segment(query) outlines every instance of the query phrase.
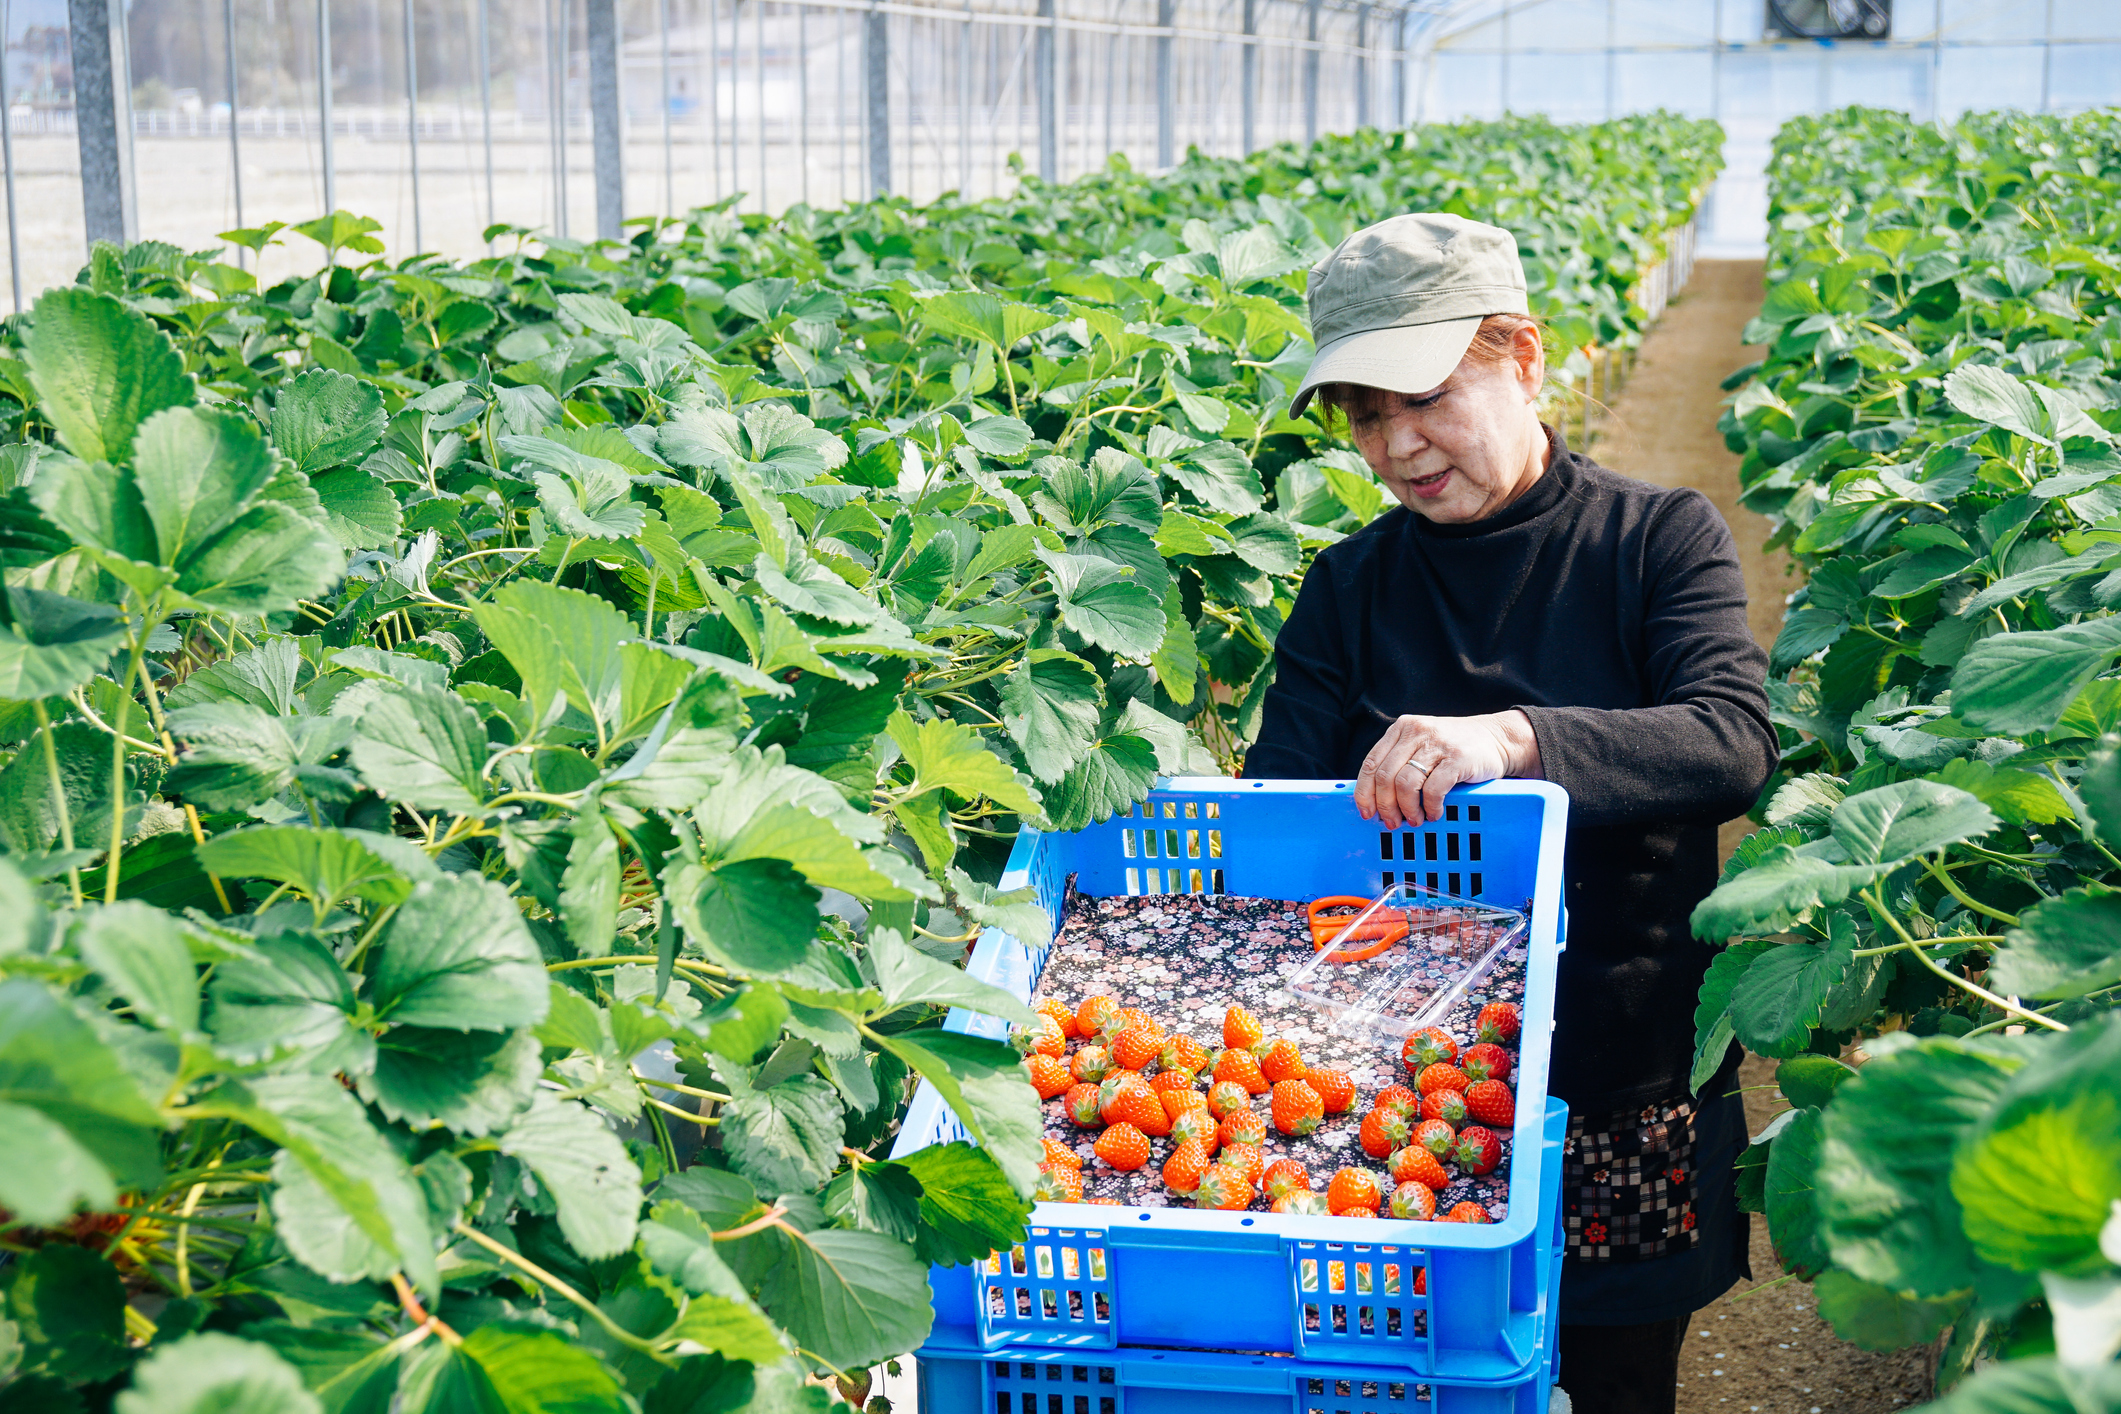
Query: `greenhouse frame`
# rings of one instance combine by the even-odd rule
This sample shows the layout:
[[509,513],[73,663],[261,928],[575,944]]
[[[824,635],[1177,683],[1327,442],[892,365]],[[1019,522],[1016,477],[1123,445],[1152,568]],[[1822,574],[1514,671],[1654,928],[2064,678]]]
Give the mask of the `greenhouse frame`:
[[2089,0],[1900,0],[1886,38],[1834,44],[1773,38],[1761,0],[1399,0],[966,0],[962,6],[889,0],[141,0],[5,0],[4,146],[14,304],[70,272],[93,239],[165,238],[195,248],[245,223],[343,208],[381,220],[389,250],[472,253],[496,224],[575,238],[618,235],[624,220],[728,201],[743,211],[833,205],[889,191],[927,202],[950,190],[975,198],[1011,189],[1021,173],[1061,182],[1121,158],[1139,168],[1166,168],[1192,148],[1222,157],[1357,128],[1526,111],[1579,122],[1660,106],[1725,123],[1730,167],[1704,223],[1709,248],[1758,248],[1767,137],[1783,119],[1860,100],[1930,117],[1995,106],[2069,112],[2109,98],[2121,61],[2121,11]]

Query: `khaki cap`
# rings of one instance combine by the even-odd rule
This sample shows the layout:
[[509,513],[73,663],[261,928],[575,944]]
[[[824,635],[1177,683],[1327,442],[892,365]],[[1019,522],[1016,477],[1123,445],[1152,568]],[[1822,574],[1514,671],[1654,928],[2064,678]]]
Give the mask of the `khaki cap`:
[[1316,354],[1291,406],[1291,416],[1301,415],[1319,386],[1343,382],[1409,394],[1430,391],[1444,382],[1463,358],[1484,316],[1501,313],[1529,314],[1526,281],[1514,238],[1507,230],[1450,214],[1414,213],[1392,217],[1351,234],[1309,272],[1307,298]]

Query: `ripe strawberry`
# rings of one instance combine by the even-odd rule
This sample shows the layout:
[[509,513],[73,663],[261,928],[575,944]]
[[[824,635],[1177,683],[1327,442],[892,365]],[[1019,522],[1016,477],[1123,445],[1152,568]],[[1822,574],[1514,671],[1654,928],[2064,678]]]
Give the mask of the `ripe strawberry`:
[[1402,1062],[1410,1075],[1415,1075],[1428,1065],[1456,1061],[1458,1054],[1457,1042],[1439,1027],[1428,1027],[1408,1038],[1402,1049]]
[[1271,1083],[1302,1079],[1307,1068],[1294,1041],[1284,1038],[1271,1042],[1265,1055],[1260,1057],[1261,1071]]
[[1386,1158],[1396,1146],[1385,1130],[1386,1114],[1377,1110],[1372,1110],[1362,1120],[1358,1135],[1359,1143],[1367,1156],[1377,1159]]
[[1401,1147],[1410,1142],[1414,1129],[1422,1122],[1417,1112],[1408,1112],[1396,1107],[1379,1110],[1383,1120],[1382,1129],[1394,1149]]
[[1286,1079],[1276,1083],[1272,1089],[1271,1112],[1275,1128],[1285,1135],[1300,1136],[1312,1133],[1324,1119],[1323,1102],[1314,1089],[1301,1079]]
[[1094,1038],[1100,1036],[1106,1024],[1118,1015],[1120,1008],[1117,999],[1108,995],[1099,995],[1085,999],[1078,1007],[1075,1014],[1076,1027],[1079,1035],[1086,1038]]
[[1226,1164],[1216,1163],[1209,1166],[1202,1174],[1194,1194],[1195,1206],[1206,1209],[1239,1210],[1248,1207],[1253,1197],[1252,1186],[1238,1170]]
[[1196,1073],[1206,1067],[1209,1059],[1208,1052],[1198,1041],[1187,1035],[1173,1035],[1165,1040],[1159,1056],[1159,1064],[1166,1070],[1181,1069]]
[[1278,1200],[1297,1192],[1309,1190],[1310,1182],[1305,1166],[1292,1159],[1280,1157],[1267,1166],[1262,1175],[1261,1190],[1268,1198]]
[[1396,1084],[1387,1087],[1379,1092],[1373,1099],[1371,1108],[1383,1108],[1389,1105],[1399,1104],[1407,1107],[1410,1113],[1418,1112],[1422,1098],[1413,1090],[1405,1086]]
[[1148,1079],[1141,1071],[1116,1065],[1107,1071],[1103,1083],[1111,1083],[1119,1081],[1132,1081],[1144,1084],[1148,1084]]
[[1162,1169],[1163,1182],[1170,1190],[1183,1194],[1191,1194],[1196,1190],[1202,1174],[1209,1166],[1209,1156],[1197,1140],[1189,1139],[1176,1145]]
[[1465,1201],[1457,1204],[1446,1214],[1443,1221],[1480,1224],[1490,1223],[1491,1219],[1485,1207],[1474,1201]]
[[1347,1209],[1338,1216],[1348,1218],[1378,1219],[1379,1215],[1377,1207],[1366,1205]]
[[1501,1153],[1500,1140],[1492,1130],[1474,1124],[1461,1131],[1451,1152],[1452,1160],[1469,1175],[1481,1175],[1492,1171],[1499,1164]]
[[1138,1170],[1149,1160],[1151,1148],[1148,1138],[1140,1129],[1129,1123],[1118,1123],[1108,1128],[1099,1136],[1094,1146],[1096,1154],[1114,1169],[1123,1172]]
[[1304,1079],[1320,1096],[1327,1115],[1343,1113],[1351,1108],[1355,1099],[1355,1087],[1346,1073],[1337,1069],[1310,1067]]
[[1317,1216],[1328,1215],[1329,1209],[1325,1195],[1314,1190],[1302,1189],[1272,1201],[1270,1211],[1277,1213]]
[[1266,1135],[1266,1124],[1254,1110],[1234,1110],[1221,1121],[1218,1130],[1218,1141],[1225,1145],[1244,1143],[1257,1145],[1264,1143]]
[[1095,1129],[1103,1127],[1101,1094],[1099,1085],[1083,1082],[1071,1087],[1064,1096],[1064,1109],[1073,1123],[1084,1129]]
[[1426,1267],[1417,1269],[1413,1291],[1414,1295],[1423,1295],[1427,1294],[1426,1279]]
[[1457,1136],[1454,1128],[1445,1121],[1437,1120],[1425,1120],[1416,1126],[1410,1137],[1410,1142],[1426,1150],[1439,1159],[1447,1158]]
[[1512,1064],[1510,1054],[1497,1044],[1483,1042],[1468,1048],[1459,1064],[1470,1080],[1476,1083],[1485,1079],[1507,1080]]
[[1042,1138],[1043,1158],[1041,1166],[1059,1166],[1072,1168],[1079,1172],[1083,1163],[1080,1157],[1071,1147],[1049,1137]]
[[1152,1088],[1160,1092],[1172,1090],[1192,1090],[1198,1080],[1193,1072],[1186,1068],[1160,1070],[1148,1081]]
[[1030,1081],[1042,1101],[1066,1092],[1074,1082],[1065,1062],[1048,1055],[1034,1053],[1026,1062]]
[[1512,1002],[1492,1002],[1483,1006],[1476,1021],[1476,1041],[1505,1044],[1517,1038],[1520,1028],[1519,1008]]
[[1161,1042],[1165,1029],[1162,1024],[1143,1009],[1134,1007],[1122,1007],[1119,1014],[1118,1029],[1141,1027],[1155,1032]]
[[1345,1167],[1337,1171],[1329,1183],[1327,1191],[1328,1209],[1334,1215],[1344,1215],[1349,1208],[1368,1207],[1374,1209],[1380,1198],[1380,1189],[1376,1177],[1367,1170],[1350,1167]]
[[1143,1083],[1124,1083],[1103,1108],[1102,1112],[1107,1124],[1129,1124],[1147,1135],[1160,1137],[1170,1132],[1171,1121],[1164,1111],[1159,1097]]
[[1032,1024],[1017,1026],[1012,1036],[1012,1042],[1024,1054],[1040,1054],[1058,1058],[1067,1056],[1067,1039],[1056,1021],[1049,1016],[1040,1013]]
[[1263,1026],[1255,1015],[1242,1005],[1232,1005],[1227,1009],[1223,1024],[1223,1043],[1226,1048],[1247,1048],[1260,1041],[1264,1034]]
[[1467,1108],[1472,1117],[1484,1125],[1498,1129],[1508,1129],[1514,1125],[1514,1097],[1508,1086],[1499,1080],[1485,1080],[1468,1087],[1466,1094]]
[[1219,1127],[1205,1108],[1195,1108],[1182,1111],[1170,1119],[1169,1134],[1175,1144],[1191,1140],[1200,1144],[1206,1156],[1212,1157],[1220,1145]]
[[1449,1177],[1438,1158],[1424,1147],[1411,1144],[1394,1151],[1389,1160],[1389,1171],[1396,1184],[1419,1183],[1440,1192],[1449,1183]]
[[1057,1025],[1065,1039],[1075,1039],[1081,1034],[1076,1026],[1074,1012],[1067,1004],[1055,998],[1043,998],[1033,1006],[1034,1011],[1051,1018]]
[[1092,1083],[1100,1082],[1112,1068],[1109,1054],[1104,1047],[1092,1044],[1084,1046],[1077,1050],[1071,1061],[1071,1071],[1077,1080]]
[[1215,1077],[1218,1082],[1233,1082],[1243,1085],[1250,1095],[1266,1094],[1271,1088],[1260,1067],[1258,1060],[1247,1051],[1228,1048],[1217,1063]]
[[1162,1046],[1162,1038],[1154,1032],[1137,1024],[1122,1031],[1114,1039],[1111,1048],[1112,1057],[1122,1066],[1139,1071],[1158,1059]]
[[1429,1220],[1435,1217],[1436,1207],[1434,1190],[1417,1181],[1399,1183],[1390,1196],[1389,1209],[1392,1218]]
[[1207,1104],[1211,1113],[1219,1120],[1236,1110],[1250,1109],[1251,1093],[1244,1085],[1235,1081],[1218,1081],[1207,1092]]
[[1079,1170],[1057,1166],[1041,1167],[1035,1199],[1042,1202],[1081,1202],[1083,1189],[1083,1179]]
[[1167,1116],[1174,1121],[1186,1111],[1196,1109],[1204,1113],[1208,1111],[1207,1099],[1200,1092],[1189,1089],[1167,1089],[1158,1092]]
[[1442,1089],[1465,1091],[1470,1083],[1465,1073],[1456,1066],[1448,1063],[1439,1063],[1423,1069],[1417,1078],[1417,1085],[1422,1095],[1426,1096]]
[[1082,1200],[1087,1204],[1109,1206],[1125,1206],[1120,1199],[1107,1196],[1087,1196]]
[[1421,1107],[1421,1115],[1423,1119],[1441,1120],[1455,1126],[1463,1125],[1468,1117],[1463,1093],[1455,1090],[1439,1090],[1424,1098]]
[[1258,1145],[1246,1143],[1225,1144],[1217,1160],[1224,1166],[1236,1170],[1245,1180],[1248,1186],[1256,1187],[1263,1177],[1265,1165],[1265,1155]]

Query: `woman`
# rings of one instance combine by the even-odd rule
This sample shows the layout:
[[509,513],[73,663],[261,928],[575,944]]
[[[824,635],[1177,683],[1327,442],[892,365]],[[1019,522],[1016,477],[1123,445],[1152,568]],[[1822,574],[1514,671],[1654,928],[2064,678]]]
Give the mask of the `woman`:
[[1535,411],[1546,362],[1511,234],[1450,215],[1401,215],[1353,234],[1311,271],[1308,295],[1317,351],[1291,412],[1316,398],[1342,417],[1366,462],[1402,506],[1318,555],[1277,643],[1277,668],[1248,776],[1355,779],[1357,808],[1386,827],[1438,819],[1451,786],[1509,776],[1562,784],[1571,798],[1565,872],[1569,943],[1560,963],[1551,1086],[1572,1108],[1563,1197],[1570,1255],[1561,1286],[1561,1379],[1580,1414],[1670,1410],[1688,1317],[1744,1273],[1747,1229],[1733,1202],[1731,1165],[1746,1137],[1731,1059],[1697,1097],[1689,1086],[1697,989],[1713,949],[1691,939],[1688,914],[1717,881],[1716,825],[1749,809],[1778,759],[1763,687],[1765,657],[1748,633],[1742,575],[1727,526],[1704,496],[1628,480],[1571,451]]

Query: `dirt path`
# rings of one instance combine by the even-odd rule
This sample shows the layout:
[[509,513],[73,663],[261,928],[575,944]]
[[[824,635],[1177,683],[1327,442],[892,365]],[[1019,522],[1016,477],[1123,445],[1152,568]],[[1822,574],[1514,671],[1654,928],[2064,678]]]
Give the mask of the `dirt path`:
[[[1638,366],[1613,403],[1612,416],[1595,429],[1590,453],[1616,470],[1662,485],[1695,487],[1710,497],[1731,525],[1746,575],[1751,632],[1764,647],[1780,629],[1785,597],[1796,583],[1785,558],[1761,549],[1771,529],[1766,519],[1737,506],[1739,458],[1728,451],[1714,427],[1726,395],[1717,384],[1725,375],[1760,355],[1738,343],[1740,330],[1760,305],[1763,266],[1757,261],[1702,261],[1689,284],[1646,341]],[[1922,1401],[1928,1389],[1927,1349],[1885,1354],[1866,1352],[1839,1341],[1817,1314],[1811,1287],[1791,1280],[1738,1300],[1766,1282],[1743,1282],[1723,1299],[1696,1315],[1682,1359],[1678,1414],[1889,1414]],[[1779,1274],[1763,1219],[1753,1223],[1752,1269],[1766,1280]],[[1757,1133],[1782,1103],[1770,1089],[1746,1093],[1750,1129]],[[1774,1063],[1750,1056],[1740,1074],[1744,1086],[1771,1086]],[[1725,853],[1752,827],[1742,819],[1723,828]]]

